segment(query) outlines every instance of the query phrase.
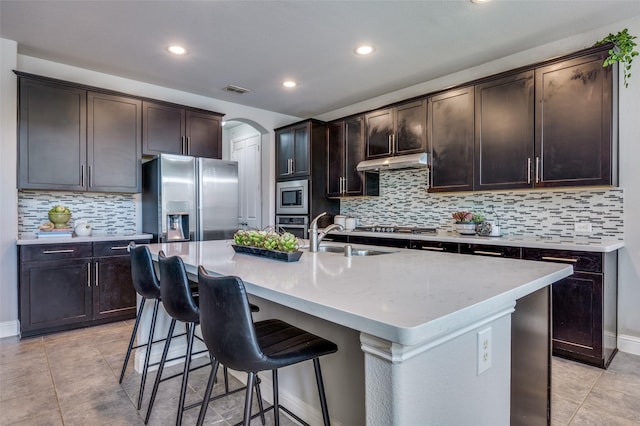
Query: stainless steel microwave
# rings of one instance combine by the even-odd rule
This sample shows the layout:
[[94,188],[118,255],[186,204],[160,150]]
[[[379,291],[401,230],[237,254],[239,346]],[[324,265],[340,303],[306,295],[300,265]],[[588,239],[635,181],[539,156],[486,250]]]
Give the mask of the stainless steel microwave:
[[309,195],[308,190],[309,184],[308,180],[297,180],[293,181],[277,182],[276,189],[276,214],[281,215],[298,214],[305,215],[309,214]]

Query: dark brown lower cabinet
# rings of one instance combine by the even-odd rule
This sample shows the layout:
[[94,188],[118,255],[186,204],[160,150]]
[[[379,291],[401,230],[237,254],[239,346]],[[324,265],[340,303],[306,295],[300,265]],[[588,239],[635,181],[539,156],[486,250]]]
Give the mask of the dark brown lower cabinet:
[[532,249],[524,248],[523,259],[539,260],[572,264],[574,268],[574,274],[552,285],[552,324],[553,354],[559,356],[583,362],[603,368],[607,368],[617,351],[617,252],[603,253],[579,252],[543,249]]
[[25,337],[135,317],[136,309],[136,294],[131,281],[129,256],[126,247],[129,241],[114,241],[110,242],[61,243],[19,246],[19,262],[20,266],[19,287],[19,312],[21,336]]

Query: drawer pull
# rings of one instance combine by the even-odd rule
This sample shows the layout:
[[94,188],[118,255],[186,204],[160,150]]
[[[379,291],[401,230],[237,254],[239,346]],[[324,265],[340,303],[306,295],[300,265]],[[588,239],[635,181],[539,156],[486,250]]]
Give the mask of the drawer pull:
[[476,254],[488,255],[495,256],[502,256],[504,255],[500,252],[494,252],[478,250],[474,250],[473,253]]
[[424,246],[419,248],[422,250],[439,251],[444,251],[444,248],[440,247],[434,247]]
[[53,254],[68,253],[72,253],[76,250],[72,249],[63,249],[61,250],[45,250],[44,249],[43,254]]
[[129,248],[129,246],[113,246],[109,249],[114,250],[128,250]]
[[569,258],[554,257],[548,256],[543,256],[541,259],[543,260],[556,261],[572,263],[577,263],[579,259]]

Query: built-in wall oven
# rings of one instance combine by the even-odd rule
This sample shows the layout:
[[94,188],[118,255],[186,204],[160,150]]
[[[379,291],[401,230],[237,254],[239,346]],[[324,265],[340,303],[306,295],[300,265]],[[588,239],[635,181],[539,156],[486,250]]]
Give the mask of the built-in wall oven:
[[308,234],[309,220],[308,216],[289,216],[278,215],[276,218],[276,225],[278,229],[283,232],[288,232],[294,235],[299,238],[308,239]]
[[292,181],[277,182],[276,189],[276,215],[309,215],[309,180],[294,180]]

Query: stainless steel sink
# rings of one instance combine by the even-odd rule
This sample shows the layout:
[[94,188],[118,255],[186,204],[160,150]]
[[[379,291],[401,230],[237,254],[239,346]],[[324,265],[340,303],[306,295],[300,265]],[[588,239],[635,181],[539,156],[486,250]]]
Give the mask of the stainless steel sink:
[[[354,247],[352,247],[351,256],[369,256],[385,254],[393,253],[395,251],[387,251]],[[345,246],[329,246],[327,245],[323,246],[321,245],[318,249],[319,252],[323,252],[345,254]]]

